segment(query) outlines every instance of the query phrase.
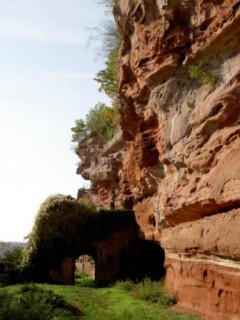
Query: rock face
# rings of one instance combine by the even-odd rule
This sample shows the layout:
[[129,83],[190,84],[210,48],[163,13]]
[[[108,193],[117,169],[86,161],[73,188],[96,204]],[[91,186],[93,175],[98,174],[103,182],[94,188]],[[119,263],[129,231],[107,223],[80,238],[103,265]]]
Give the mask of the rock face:
[[177,292],[179,299],[178,305],[207,315],[211,315],[211,319],[239,319],[240,307],[240,206],[240,51],[240,1],[234,0],[209,1],[203,0],[118,0],[115,5],[114,14],[123,40],[119,57],[119,89],[121,108],[121,125],[122,133],[106,147],[96,148],[92,158],[87,155],[88,162],[83,160],[79,172],[91,180],[97,202],[105,206],[134,208],[137,221],[147,240],[160,241],[165,250],[167,271],[166,282],[169,287]]
[[240,218],[239,220],[240,209],[230,211],[226,214],[219,214],[208,217],[192,222],[182,223],[175,227],[166,229],[163,233],[161,242],[165,250],[167,256],[167,260],[165,264],[167,271],[166,284],[176,292],[180,300],[179,305],[185,309],[198,311],[200,313],[205,313],[211,319],[239,319],[240,291],[240,267],[238,262],[240,254],[239,238]]

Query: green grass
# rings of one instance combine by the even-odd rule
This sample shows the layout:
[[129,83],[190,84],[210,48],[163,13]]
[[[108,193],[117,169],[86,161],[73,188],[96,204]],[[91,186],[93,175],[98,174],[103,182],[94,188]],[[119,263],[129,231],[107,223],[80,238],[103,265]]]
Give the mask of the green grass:
[[[169,320],[196,320],[200,318],[192,315],[180,314],[173,311],[166,306],[174,302],[170,298],[163,300],[160,296],[170,297],[158,283],[158,285],[161,289],[157,289],[157,283],[153,283],[149,280],[145,280],[145,283],[139,284],[134,284],[130,281],[117,283],[116,285],[106,288],[101,288],[81,287],[80,285],[70,286],[44,284],[38,285],[41,289],[48,290],[52,290],[54,293],[63,297],[67,305],[69,304],[78,309],[79,314],[75,319],[88,320]],[[4,289],[11,295],[21,287],[17,285],[15,286],[9,286]],[[69,317],[64,319],[73,319]],[[55,320],[59,318],[51,318]],[[150,293],[145,293],[150,291]],[[35,320],[34,318],[30,320]]]
[[74,320],[79,319],[78,315],[80,314],[79,310],[70,304],[66,302],[64,298],[60,295],[48,289],[44,289],[36,285],[32,284],[27,284],[19,287],[14,290],[0,289],[0,319],[3,320]]
[[158,281],[153,281],[149,278],[145,278],[142,282],[135,284],[131,281],[127,281],[121,282],[116,283],[116,287],[124,289],[125,291],[129,291],[134,298],[139,300],[143,300],[152,303],[156,303],[160,306],[164,307],[169,306],[176,304],[177,301],[176,296],[167,292],[163,284]]
[[78,285],[82,287],[94,287],[95,285],[95,281],[84,272],[79,272],[77,269],[75,272],[75,285]]

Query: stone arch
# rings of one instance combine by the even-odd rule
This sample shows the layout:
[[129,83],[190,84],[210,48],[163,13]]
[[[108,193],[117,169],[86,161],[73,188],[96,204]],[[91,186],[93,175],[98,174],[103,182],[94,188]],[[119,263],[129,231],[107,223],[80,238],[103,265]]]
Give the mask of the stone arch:
[[75,260],[80,256],[85,254],[91,256],[95,263],[95,286],[99,287],[107,285],[119,279],[131,279],[135,281],[139,281],[147,277],[153,280],[158,280],[165,276],[165,267],[164,269],[165,253],[159,243],[142,239],[138,239],[132,242],[126,236],[125,231],[120,231],[109,236],[91,245],[79,248],[72,257],[65,257],[62,261],[60,269],[50,271],[50,276],[53,282],[56,282],[66,284],[74,284],[74,278]]
[[77,258],[83,255],[88,255],[92,257],[95,263],[95,284],[97,283],[98,275],[98,255],[97,251],[93,246],[89,245],[83,247],[82,246],[79,248],[75,248],[74,252],[70,255],[62,258],[61,262],[57,268],[53,268],[49,270],[49,278],[50,282],[69,285],[74,285],[74,281],[75,275],[74,277],[75,269],[75,262]]
[[83,220],[73,224],[71,219],[69,223],[69,230],[74,230],[74,236],[70,236],[69,242],[60,242],[62,245],[54,243],[57,249],[53,254],[56,252],[57,263],[54,264],[54,260],[49,261],[48,280],[55,283],[70,284],[74,284],[74,276],[75,262],[78,257],[85,254],[91,256],[95,262],[95,286],[98,287],[107,285],[119,279],[123,279],[142,280],[145,276],[155,280],[160,279],[164,274],[164,252],[159,243],[143,239],[143,235],[136,221],[134,212],[126,212],[101,210],[96,214],[90,216],[89,220]]
[[[74,260],[74,270],[75,268],[75,262],[77,258],[85,255],[90,256],[94,261],[95,266],[93,267],[95,268],[94,275],[95,273],[94,280],[96,284],[98,277],[98,253],[95,247],[90,245],[86,245],[88,246],[81,247],[78,251],[77,249],[73,262]],[[74,282],[74,272],[73,274],[73,284]]]

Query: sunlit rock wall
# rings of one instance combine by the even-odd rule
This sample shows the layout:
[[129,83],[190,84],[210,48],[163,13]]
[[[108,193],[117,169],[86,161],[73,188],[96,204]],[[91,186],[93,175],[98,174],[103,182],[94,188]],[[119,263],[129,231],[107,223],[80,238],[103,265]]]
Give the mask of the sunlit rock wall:
[[91,181],[92,191],[92,199],[101,206],[116,208],[134,208],[137,221],[147,240],[160,241],[166,253],[166,285],[177,293],[179,299],[178,306],[205,314],[211,319],[239,319],[240,307],[240,156],[240,1],[234,0],[181,0],[117,0],[114,10],[114,14],[122,39],[122,43],[119,55],[119,91],[121,120],[119,133],[106,145],[96,137],[90,137],[80,149],[81,162],[78,171],[85,178]]
[[240,213],[238,209],[240,205],[240,105],[240,1],[232,0],[211,1],[145,0],[134,1],[118,0],[114,12],[123,41],[120,53],[120,71],[119,90],[121,101],[121,124],[126,150],[124,154],[118,186],[118,199],[121,204],[126,200],[134,206],[137,220],[148,239],[160,240],[165,249],[167,273],[166,279],[167,285],[179,294],[179,306],[211,315],[212,319],[239,319],[240,309],[240,251]]

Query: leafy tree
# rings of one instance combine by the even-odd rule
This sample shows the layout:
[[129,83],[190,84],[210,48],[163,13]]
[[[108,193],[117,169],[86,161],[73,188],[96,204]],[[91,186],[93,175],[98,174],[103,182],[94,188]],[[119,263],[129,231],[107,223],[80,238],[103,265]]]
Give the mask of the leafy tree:
[[86,118],[86,127],[88,128],[89,132],[99,134],[103,136],[108,140],[112,138],[113,137],[114,129],[116,126],[118,122],[118,117],[117,110],[113,108],[109,107],[102,103],[98,103],[94,108],[90,109],[90,110]]
[[106,93],[111,99],[115,100],[117,97],[117,73],[118,68],[117,63],[118,49],[116,48],[115,50],[110,53],[108,58],[105,63],[105,68],[99,71],[96,75],[95,79],[100,85],[99,91],[102,91]]
[[118,33],[116,23],[110,19],[103,24],[102,28],[98,29],[99,34],[102,39],[103,46],[101,48],[101,52],[105,59],[105,68],[99,71],[96,75],[95,79],[100,85],[99,91],[105,92],[112,100],[116,100],[117,96],[117,89],[118,67],[118,52],[120,47],[121,41],[120,37]]
[[71,128],[72,134],[72,142],[82,142],[83,139],[87,136],[88,132],[88,131],[84,122],[82,119],[80,119],[75,121],[75,126]]
[[[95,29],[102,42],[102,45],[100,49],[101,55],[103,55],[105,59],[105,67],[97,73],[95,79],[100,84],[99,91],[105,92],[105,94],[109,96],[112,101],[112,106],[110,107],[100,102],[92,108],[90,110],[86,117],[85,123],[82,119],[75,121],[75,126],[71,128],[72,134],[72,142],[76,142],[80,144],[86,140],[86,138],[94,134],[100,136],[106,140],[110,140],[114,136],[115,130],[119,122],[118,102],[117,91],[118,67],[118,52],[121,44],[121,40],[118,34],[116,23],[112,20],[107,20],[100,27]],[[116,0],[99,0],[108,8],[112,8]],[[78,153],[79,146],[74,151]]]
[[20,267],[22,259],[23,248],[19,247],[15,247],[10,250],[6,253],[0,259],[0,272],[6,274],[6,282],[9,283],[15,283],[20,281],[21,277],[21,267]]
[[11,247],[10,243],[4,242],[0,242],[0,257],[3,253],[4,255],[8,250],[9,252],[9,250]]
[[102,136],[105,140],[109,140],[113,137],[116,127],[118,123],[118,111],[116,105],[112,107],[108,107],[103,103],[98,103],[93,109],[92,107],[86,117],[86,121],[80,120],[75,120],[75,127],[71,128],[72,133],[72,142],[76,142],[80,143],[84,141],[88,136],[94,134]]

